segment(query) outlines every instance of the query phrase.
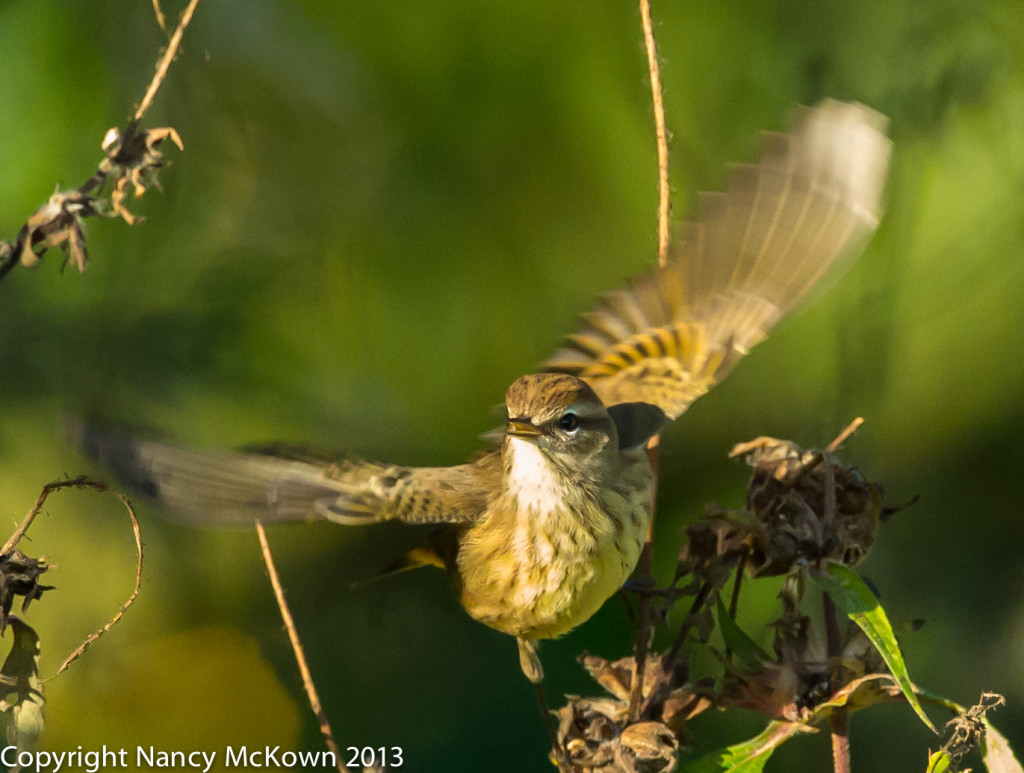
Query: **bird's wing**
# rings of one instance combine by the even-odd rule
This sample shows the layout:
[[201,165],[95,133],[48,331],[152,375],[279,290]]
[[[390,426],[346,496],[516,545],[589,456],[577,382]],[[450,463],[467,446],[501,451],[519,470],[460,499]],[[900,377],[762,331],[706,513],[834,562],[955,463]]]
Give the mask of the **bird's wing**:
[[370,521],[395,520],[418,524],[455,523],[472,523],[482,516],[488,504],[488,491],[499,491],[501,463],[499,450],[493,450],[471,463],[449,467],[412,467],[384,466],[350,461],[330,467],[326,474],[342,486],[342,493],[332,499],[323,499],[317,502],[317,511],[320,516],[336,522],[354,524]]
[[674,419],[727,373],[734,363],[765,336],[766,332],[800,301],[838,258],[861,246],[877,226],[890,149],[884,117],[861,105],[826,101],[816,107],[797,110],[790,134],[767,134],[760,163],[736,167],[727,192],[702,197],[700,221],[688,226],[666,266],[605,297],[600,308],[585,317],[587,327],[543,365],[546,369],[576,375],[589,383],[607,405],[636,402],[653,403]]
[[412,468],[350,460],[332,462],[277,446],[272,453],[235,453],[192,449],[173,444],[150,440],[74,421],[70,429],[73,441],[86,453],[130,487],[161,502],[173,518],[195,526],[250,526],[257,520],[265,522],[324,519],[352,525],[392,519],[412,523],[454,523],[475,521],[486,507],[487,477],[500,474],[500,460],[495,452],[470,464],[445,468]]

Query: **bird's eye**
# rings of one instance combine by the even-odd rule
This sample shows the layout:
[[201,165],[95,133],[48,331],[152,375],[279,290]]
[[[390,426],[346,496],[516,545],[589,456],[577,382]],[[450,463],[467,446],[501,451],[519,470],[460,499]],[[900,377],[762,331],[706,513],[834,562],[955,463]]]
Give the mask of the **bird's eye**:
[[558,420],[558,425],[564,432],[572,432],[578,429],[579,424],[577,415],[570,411],[562,415]]

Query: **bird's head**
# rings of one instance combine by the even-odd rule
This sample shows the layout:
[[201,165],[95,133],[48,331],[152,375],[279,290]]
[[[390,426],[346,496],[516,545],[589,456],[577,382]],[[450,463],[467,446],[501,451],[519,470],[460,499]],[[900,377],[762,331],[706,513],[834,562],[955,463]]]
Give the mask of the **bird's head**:
[[571,460],[583,461],[605,452],[618,452],[618,438],[616,425],[608,411],[594,391],[583,381],[575,377],[562,374],[535,374],[521,377],[510,386],[506,394],[507,423],[505,436],[512,440],[522,440],[536,446],[546,458],[567,463]]

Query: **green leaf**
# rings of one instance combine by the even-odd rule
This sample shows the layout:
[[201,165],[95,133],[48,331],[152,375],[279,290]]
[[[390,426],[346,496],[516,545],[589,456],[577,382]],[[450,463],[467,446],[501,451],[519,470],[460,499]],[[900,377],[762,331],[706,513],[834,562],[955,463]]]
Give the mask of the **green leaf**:
[[987,719],[983,720],[986,732],[982,744],[982,759],[989,773],[1024,773],[1024,768],[1011,749],[1005,736],[998,732]]
[[700,758],[693,763],[685,766],[686,773],[760,773],[776,748],[789,738],[799,733],[817,732],[812,728],[800,722],[772,721],[760,734],[745,742],[722,749]]
[[757,643],[742,630],[729,614],[719,595],[717,602],[717,612],[719,628],[726,646],[733,654],[740,664],[752,671],[761,669],[763,663],[773,660]]
[[899,685],[905,697],[924,724],[934,732],[938,732],[923,710],[916,696],[901,652],[891,625],[884,610],[874,595],[857,573],[843,565],[830,561],[824,569],[810,572],[810,576],[814,582],[831,596],[837,607],[844,611],[852,621],[858,625],[876,648]]
[[931,754],[929,758],[929,763],[925,773],[946,773],[949,769],[952,762],[948,753],[944,750],[940,750]]
[[961,704],[937,694],[924,689],[919,688],[916,693],[920,700],[926,703],[944,708],[955,715],[964,713],[966,710]]

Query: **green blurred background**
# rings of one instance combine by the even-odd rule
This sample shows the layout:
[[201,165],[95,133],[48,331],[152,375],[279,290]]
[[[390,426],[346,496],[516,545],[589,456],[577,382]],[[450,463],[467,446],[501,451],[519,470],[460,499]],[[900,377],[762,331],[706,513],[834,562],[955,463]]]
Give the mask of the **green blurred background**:
[[[13,526],[50,479],[96,470],[61,440],[62,416],[84,412],[217,448],[271,440],[307,442],[375,459],[417,464],[459,463],[476,450],[508,383],[549,355],[597,295],[651,265],[655,250],[656,168],[649,92],[638,16],[633,2],[498,2],[368,3],[331,0],[203,0],[147,124],[176,126],[187,147],[162,174],[163,190],[135,205],[145,223],[90,222],[88,273],[59,275],[56,252],[34,271],[15,269],[0,286],[0,505]],[[895,621],[927,620],[904,644],[912,675],[919,684],[968,704],[984,689],[1003,692],[1011,704],[992,718],[1024,749],[1024,523],[1020,479],[1024,450],[1024,14],[1018,1],[702,2],[655,3],[669,121],[676,219],[692,214],[696,191],[723,187],[729,162],[756,159],[760,129],[782,129],[790,105],[831,97],[860,100],[890,116],[895,147],[887,216],[867,253],[812,308],[787,322],[665,436],[656,563],[662,580],[671,577],[680,527],[711,501],[739,505],[747,472],[724,457],[732,443],[765,433],[822,446],[856,414],[868,419],[845,454],[888,488],[893,502],[922,499],[887,525],[864,567]],[[545,735],[511,640],[467,619],[438,573],[414,573],[354,587],[399,555],[409,540],[402,528],[351,530],[320,524],[272,529],[278,562],[327,712],[341,745],[401,745],[410,771],[544,771]],[[141,504],[147,564],[141,597],[122,622],[48,689],[46,749],[149,746],[222,750],[225,743],[320,749],[252,533],[194,532],[163,522]],[[149,1],[0,0],[0,236],[9,239],[56,185],[75,187],[93,172],[106,128],[126,121],[149,80],[162,38]],[[134,554],[130,530],[116,500],[85,492],[54,495],[24,548],[57,564],[48,579],[56,586],[27,615],[42,637],[44,674],[116,609],[131,588]],[[859,713],[851,726],[854,770],[923,771],[931,737],[904,706]],[[632,633],[625,603],[614,598],[591,622],[542,650],[550,695],[597,692],[574,660],[583,649],[614,658],[626,654]],[[761,727],[757,717],[702,716],[694,731],[706,746],[744,739]],[[828,739],[793,740],[773,761],[772,769],[829,770]],[[745,622],[772,618],[774,587],[765,587]]]

